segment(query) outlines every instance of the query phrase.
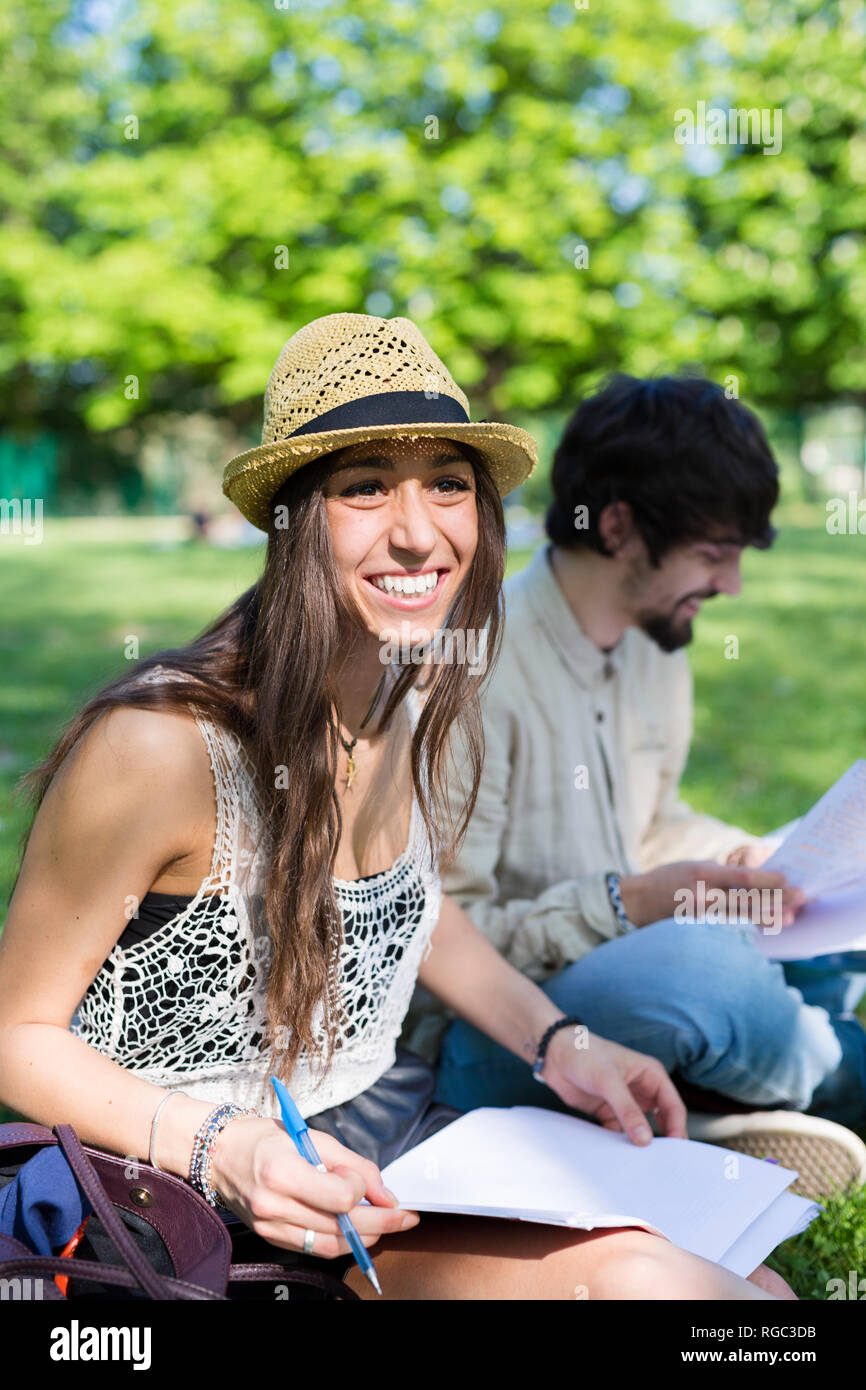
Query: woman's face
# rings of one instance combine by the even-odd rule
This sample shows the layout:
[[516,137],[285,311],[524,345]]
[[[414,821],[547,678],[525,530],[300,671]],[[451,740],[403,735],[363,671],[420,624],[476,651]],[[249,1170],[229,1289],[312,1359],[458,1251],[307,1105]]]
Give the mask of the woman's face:
[[334,556],[345,584],[361,612],[368,632],[380,641],[427,642],[443,627],[449,609],[468,572],[477,544],[476,480],[471,462],[459,445],[445,439],[369,441],[340,451],[324,488]]

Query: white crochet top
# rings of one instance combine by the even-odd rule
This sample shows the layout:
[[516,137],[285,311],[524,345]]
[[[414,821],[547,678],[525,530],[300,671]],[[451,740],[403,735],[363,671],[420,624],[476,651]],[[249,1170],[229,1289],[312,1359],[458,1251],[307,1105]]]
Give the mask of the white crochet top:
[[[185,909],[141,941],[123,949],[118,942],[85,993],[70,1027],[73,1033],[146,1081],[218,1103],[230,1100],[276,1117],[279,1111],[269,1078],[267,1047],[262,1050],[266,1017],[266,987],[271,945],[263,910],[268,858],[254,768],[238,737],[196,715],[210,758],[216,793],[217,827],[210,873]],[[361,1094],[386,1072],[395,1060],[395,1046],[415,985],[417,973],[439,915],[441,893],[437,866],[430,856],[423,820],[413,791],[409,839],[405,850],[387,871],[357,882],[333,879],[344,927],[339,967],[343,1019],[330,1070],[322,1080],[320,1063],[302,1051],[289,1081],[290,1090],[302,1114],[309,1117]],[[406,699],[413,730],[420,711],[420,698],[413,688]],[[166,668],[157,667],[142,679],[154,681],[173,677]],[[324,1038],[320,1014],[316,1033]]]

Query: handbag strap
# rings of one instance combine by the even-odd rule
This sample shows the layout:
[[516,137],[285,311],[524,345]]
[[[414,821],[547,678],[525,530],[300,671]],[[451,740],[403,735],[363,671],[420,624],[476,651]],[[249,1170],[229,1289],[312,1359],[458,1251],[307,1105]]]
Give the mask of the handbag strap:
[[96,1215],[127,1266],[135,1276],[138,1283],[151,1299],[162,1299],[167,1296],[163,1281],[165,1277],[158,1273],[139,1249],[132,1235],[119,1217],[79,1139],[70,1125],[58,1124],[54,1131],[77,1182],[88,1199]]
[[[6,1255],[10,1247],[17,1247],[17,1252],[0,1259],[0,1279],[39,1276],[48,1276],[42,1294],[42,1301],[64,1301],[64,1296],[54,1282],[54,1276],[60,1274],[74,1279],[91,1280],[97,1283],[134,1289],[140,1286],[132,1271],[120,1266],[105,1265],[99,1262],[75,1258],[74,1263],[60,1257],[35,1255],[14,1238],[0,1235],[0,1255]],[[261,1282],[311,1286],[339,1300],[360,1301],[353,1290],[332,1276],[316,1271],[290,1270],[278,1265],[262,1264],[238,1264],[231,1267],[229,1282],[247,1283]],[[226,1301],[224,1296],[202,1286],[167,1276],[161,1276],[166,1291],[162,1297],[190,1301]]]
[[24,1120],[4,1123],[0,1127],[0,1150],[21,1145],[50,1144],[55,1143],[55,1137],[48,1127]]
[[[21,1241],[0,1231],[0,1278],[14,1278],[29,1272],[29,1263],[34,1258],[33,1253]],[[64,1301],[64,1295],[52,1278],[40,1293],[40,1301]]]
[[[25,1275],[49,1276],[46,1298],[64,1297],[52,1280],[56,1274],[75,1279],[91,1280],[96,1283],[136,1289],[141,1287],[135,1274],[127,1268],[78,1258],[71,1260],[57,1256],[42,1256],[27,1252],[23,1255],[0,1260],[0,1278],[9,1279]],[[161,1294],[161,1299],[171,1299],[203,1301],[225,1301],[224,1296],[204,1287],[167,1276],[159,1276],[166,1292]]]
[[341,1280],[324,1272],[298,1269],[267,1263],[239,1263],[230,1265],[229,1274],[229,1283],[236,1282],[240,1283],[261,1282],[286,1285],[301,1284],[314,1287],[338,1300],[349,1301],[360,1301],[359,1295]]

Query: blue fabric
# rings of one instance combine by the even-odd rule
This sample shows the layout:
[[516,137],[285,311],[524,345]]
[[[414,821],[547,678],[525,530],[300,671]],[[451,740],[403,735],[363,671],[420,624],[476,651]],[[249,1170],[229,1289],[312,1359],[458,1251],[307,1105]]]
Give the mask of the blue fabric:
[[[579,1016],[594,1033],[655,1057],[689,1083],[755,1107],[803,1109],[847,1125],[866,1124],[866,1031],[853,1015],[835,1010],[852,1002],[857,986],[839,966],[825,970],[812,961],[797,977],[802,989],[793,985],[788,970],[757,952],[746,930],[732,924],[692,924],[666,920],[607,942],[547,980],[541,988],[566,1014]],[[529,1066],[462,1020],[449,1026],[441,1051],[436,1099],[461,1109],[527,1104],[567,1110],[552,1091],[534,1081]],[[846,957],[842,963],[854,976],[858,963]]]
[[80,1189],[64,1154],[56,1146],[43,1149],[23,1165],[14,1179],[0,1190],[0,1232],[18,1239],[30,1250],[41,1255],[50,1255],[62,1249],[92,1210],[89,1202]]
[[854,1012],[866,992],[866,951],[846,951],[799,961],[785,962],[783,968],[788,983],[799,989],[807,1003],[822,1006],[832,1015],[849,1015]]

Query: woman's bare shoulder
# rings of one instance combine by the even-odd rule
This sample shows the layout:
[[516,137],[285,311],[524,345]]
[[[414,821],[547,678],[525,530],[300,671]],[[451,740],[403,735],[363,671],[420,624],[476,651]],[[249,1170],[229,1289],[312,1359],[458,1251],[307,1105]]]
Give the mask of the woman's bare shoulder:
[[35,921],[75,922],[87,941],[98,940],[102,960],[116,934],[119,907],[130,895],[140,900],[168,865],[187,865],[190,877],[199,882],[210,861],[215,820],[214,791],[207,750],[194,718],[182,712],[118,706],[100,716],[79,738],[55,774],[34,817],[4,933],[18,922],[28,931]]
[[199,755],[205,752],[201,733],[192,712],[182,709],[152,709],[131,705],[118,705],[97,719],[88,732],[85,742],[90,742],[91,755],[106,756],[121,765],[136,766],[143,762],[172,763],[179,757],[186,761],[199,761]]
[[121,704],[101,715],[79,739],[56,774],[49,792],[76,798],[98,796],[103,803],[126,802],[133,795],[140,805],[152,795],[159,798],[164,816],[171,816],[173,807],[180,812],[205,798],[211,800],[213,794],[209,760],[204,740],[193,715],[183,710],[150,709]]

